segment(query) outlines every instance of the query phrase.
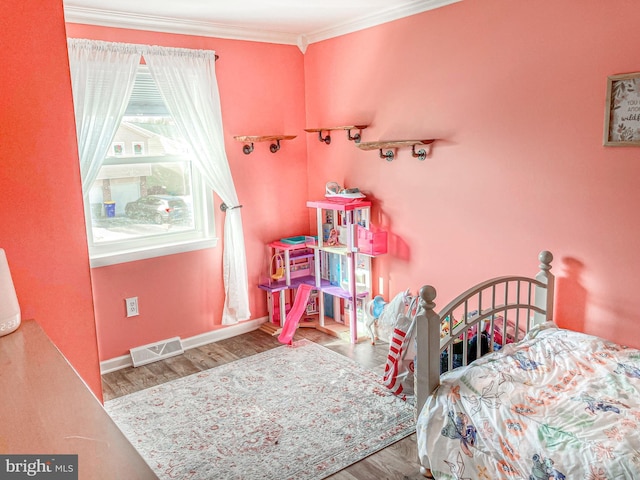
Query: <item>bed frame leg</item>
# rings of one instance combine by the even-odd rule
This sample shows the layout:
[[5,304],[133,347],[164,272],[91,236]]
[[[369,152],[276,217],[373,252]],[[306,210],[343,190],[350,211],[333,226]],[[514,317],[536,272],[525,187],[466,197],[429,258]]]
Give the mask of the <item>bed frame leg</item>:
[[440,379],[440,316],[434,311],[436,294],[435,288],[429,285],[424,285],[419,292],[419,304],[416,316],[416,342],[421,348],[417,348],[415,365],[419,368],[415,369],[415,387],[416,411],[419,415],[428,396],[438,387]]

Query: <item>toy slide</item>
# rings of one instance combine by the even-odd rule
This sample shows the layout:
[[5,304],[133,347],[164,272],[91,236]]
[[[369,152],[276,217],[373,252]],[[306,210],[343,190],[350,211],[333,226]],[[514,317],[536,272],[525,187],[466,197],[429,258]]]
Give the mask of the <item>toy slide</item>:
[[300,320],[306,311],[306,306],[313,288],[311,285],[301,284],[297,289],[293,305],[292,307],[286,315],[285,324],[278,338],[281,343],[290,344],[294,335]]

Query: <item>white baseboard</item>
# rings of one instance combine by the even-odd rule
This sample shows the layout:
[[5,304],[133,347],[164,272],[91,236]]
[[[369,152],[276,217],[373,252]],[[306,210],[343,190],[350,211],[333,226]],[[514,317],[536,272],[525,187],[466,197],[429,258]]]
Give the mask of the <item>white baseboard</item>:
[[[256,330],[267,321],[267,317],[263,317],[258,319],[244,321],[237,324],[228,326],[181,340],[184,350],[190,349],[229,338]],[[128,367],[133,366],[132,360],[130,355],[125,355],[100,362],[100,375],[104,374]]]

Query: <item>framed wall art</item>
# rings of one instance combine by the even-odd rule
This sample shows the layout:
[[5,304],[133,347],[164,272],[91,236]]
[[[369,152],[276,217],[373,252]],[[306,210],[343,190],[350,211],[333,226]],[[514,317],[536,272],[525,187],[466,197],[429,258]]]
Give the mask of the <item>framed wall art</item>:
[[604,130],[604,146],[640,146],[640,73],[629,73],[609,76],[607,82],[607,87]]

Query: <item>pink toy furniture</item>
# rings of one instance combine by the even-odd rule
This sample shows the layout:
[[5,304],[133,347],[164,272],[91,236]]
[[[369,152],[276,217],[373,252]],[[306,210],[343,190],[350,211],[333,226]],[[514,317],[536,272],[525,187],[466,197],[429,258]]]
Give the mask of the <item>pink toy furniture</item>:
[[[295,237],[296,241],[281,240],[272,242],[268,245],[268,254],[269,262],[267,275],[261,281],[259,287],[267,292],[270,325],[265,326],[264,330],[274,335],[285,323],[286,315],[290,310],[297,287],[303,284],[315,285],[314,266],[314,250],[306,245],[307,242],[311,243],[313,237],[306,237]],[[317,299],[317,295],[313,295],[313,300]]]
[[[293,321],[302,326],[313,327],[339,337],[348,337],[353,344],[358,341],[358,318],[364,320],[365,305],[372,298],[371,273],[371,258],[387,252],[387,233],[370,230],[370,212],[371,202],[366,200],[326,199],[306,202],[308,207],[316,209],[318,239],[306,236],[294,237],[273,242],[268,245],[269,270],[258,287],[267,292],[269,320],[261,329],[273,335],[279,334],[284,327],[289,334],[287,338],[291,338],[294,326],[285,324]],[[287,316],[293,305],[297,289],[301,285],[311,285],[304,310],[297,304],[296,315]],[[328,295],[327,302],[332,311],[326,312],[325,299]]]

